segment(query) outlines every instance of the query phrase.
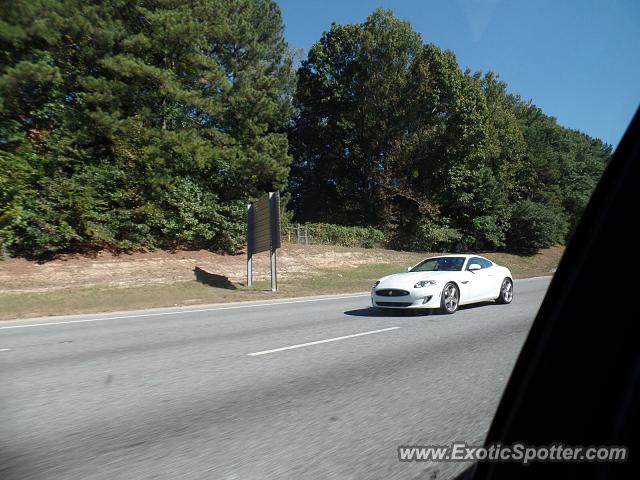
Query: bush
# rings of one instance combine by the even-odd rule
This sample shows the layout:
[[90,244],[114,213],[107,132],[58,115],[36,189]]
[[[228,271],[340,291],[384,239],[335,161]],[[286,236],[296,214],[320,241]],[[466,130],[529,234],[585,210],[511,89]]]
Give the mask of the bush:
[[144,196],[140,185],[129,186],[123,181],[124,173],[109,167],[94,168],[90,167],[70,178],[56,177],[52,180],[44,178],[37,184],[40,192],[21,197],[21,204],[17,207],[1,198],[0,206],[7,206],[4,214],[0,214],[0,243],[12,255],[47,257],[64,252],[87,252],[105,248],[117,251],[124,251],[140,248],[204,248],[235,253],[245,244],[246,205],[240,200],[221,200],[218,195],[189,177],[176,176],[171,183]]
[[245,237],[246,208],[244,203],[240,201],[222,203],[217,195],[207,190],[192,179],[184,177],[176,177],[173,182],[161,195],[161,214],[156,225],[158,232],[155,237],[162,240],[158,244],[163,247],[171,247],[184,246],[192,248],[205,248],[236,253],[245,242]]
[[507,236],[507,242],[510,248],[517,251],[532,252],[563,242],[568,230],[568,224],[565,213],[561,209],[528,200],[524,200],[516,204],[512,215],[510,227]]
[[461,241],[463,236],[457,229],[448,226],[430,222],[424,222],[417,225],[415,232],[410,238],[402,240],[399,237],[396,242],[399,247],[414,251],[434,251],[455,250],[455,245]]
[[304,225],[306,227],[309,243],[354,247],[372,248],[386,245],[386,236],[382,231],[372,227],[345,226],[325,223],[308,223]]
[[473,248],[477,250],[501,248],[505,246],[506,231],[508,227],[508,218],[503,218],[497,215],[484,215],[473,218],[471,222],[473,228],[474,236]]

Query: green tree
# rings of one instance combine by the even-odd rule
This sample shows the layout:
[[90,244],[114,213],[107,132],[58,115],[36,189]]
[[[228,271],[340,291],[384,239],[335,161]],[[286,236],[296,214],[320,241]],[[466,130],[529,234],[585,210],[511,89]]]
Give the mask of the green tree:
[[300,217],[306,220],[323,220],[346,224],[374,224],[390,206],[380,203],[388,169],[388,155],[405,123],[406,108],[402,99],[408,87],[407,65],[421,48],[420,36],[412,31],[408,23],[399,21],[389,12],[378,10],[361,25],[332,25],[331,29],[313,46],[298,72],[296,99],[298,113],[291,137],[293,154],[296,161],[291,181],[296,207]]
[[562,242],[567,231],[567,223],[564,214],[559,208],[529,200],[523,200],[515,205],[513,217],[511,221],[508,236],[509,245],[514,250],[531,254],[541,248],[546,248]]
[[[580,216],[610,154],[610,146],[563,127],[532,104],[508,93],[507,85],[492,72],[486,74],[461,71],[453,53],[423,42],[419,34],[389,11],[378,9],[363,24],[333,25],[312,48],[299,69],[295,103],[297,111],[290,134],[291,151],[294,158],[290,183],[296,218],[300,221],[326,221],[347,225],[373,226],[384,230],[394,247],[430,249],[529,248],[533,248],[564,241]],[[546,213],[534,218],[544,208]]]
[[564,228],[550,227],[550,231],[556,232],[555,243],[563,243],[577,223],[611,155],[611,146],[578,132],[559,126],[554,118],[546,115],[537,107],[530,102],[525,103],[517,99],[514,110],[521,126],[526,146],[523,159],[524,169],[522,176],[523,191],[519,198],[529,200],[545,207],[557,217]]
[[12,165],[0,175],[15,174],[21,181],[1,195],[0,232],[13,254],[41,254],[73,250],[170,246],[203,246],[234,251],[242,242],[244,203],[267,190],[281,188],[286,184],[290,161],[286,131],[292,110],[290,99],[294,82],[290,52],[284,39],[281,13],[272,0],[198,0],[188,3],[172,0],[111,0],[106,2],[70,0],[11,1],[0,27],[0,161]]
[[362,25],[333,25],[312,48],[298,72],[298,86],[295,99],[298,113],[290,136],[294,161],[291,185],[298,218],[302,220],[323,220],[346,224],[371,225],[386,229],[396,246],[409,246],[425,222],[458,232],[453,236],[467,245],[485,244],[499,247],[504,241],[504,228],[497,213],[503,202],[484,151],[486,104],[480,85],[461,71],[453,53],[422,42],[421,36],[387,10],[377,10]]

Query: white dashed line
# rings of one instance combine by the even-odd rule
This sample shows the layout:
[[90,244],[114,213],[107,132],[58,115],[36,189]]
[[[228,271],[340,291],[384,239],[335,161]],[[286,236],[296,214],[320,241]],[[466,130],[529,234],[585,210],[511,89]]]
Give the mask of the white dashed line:
[[253,356],[257,356],[272,353],[305,347],[320,344],[342,340],[362,336],[379,333],[395,330],[401,327],[390,327],[388,328],[371,331],[364,332],[333,338],[311,342],[289,346],[268,350],[251,353],[246,355]]

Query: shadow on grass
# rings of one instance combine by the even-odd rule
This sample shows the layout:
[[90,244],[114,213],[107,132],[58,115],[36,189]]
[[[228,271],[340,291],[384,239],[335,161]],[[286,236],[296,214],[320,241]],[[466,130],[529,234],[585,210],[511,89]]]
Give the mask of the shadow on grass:
[[226,276],[210,273],[200,267],[196,266],[193,271],[197,281],[206,285],[208,285],[216,288],[220,288],[232,290],[236,290],[237,288]]

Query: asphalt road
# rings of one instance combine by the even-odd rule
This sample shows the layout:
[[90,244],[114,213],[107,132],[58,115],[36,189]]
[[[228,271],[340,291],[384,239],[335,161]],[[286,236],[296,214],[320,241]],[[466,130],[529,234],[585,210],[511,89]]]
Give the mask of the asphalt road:
[[548,286],[548,278],[516,282],[514,303],[507,306],[490,304],[462,309],[454,315],[377,315],[368,309],[368,296],[228,306],[177,311],[133,312],[120,319],[106,315],[0,323],[0,479],[172,479],[176,478],[238,480],[269,479],[423,479],[450,478],[467,465],[402,463],[397,460],[397,446],[412,444],[445,444],[455,441],[481,444],[517,355]]

